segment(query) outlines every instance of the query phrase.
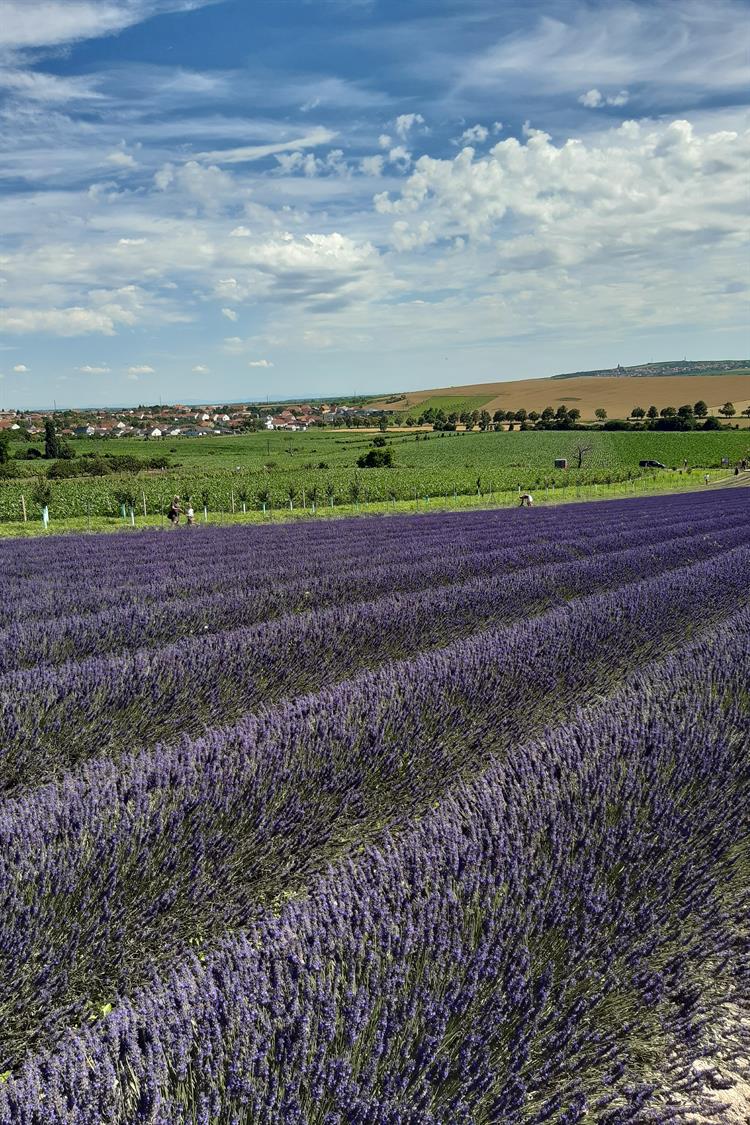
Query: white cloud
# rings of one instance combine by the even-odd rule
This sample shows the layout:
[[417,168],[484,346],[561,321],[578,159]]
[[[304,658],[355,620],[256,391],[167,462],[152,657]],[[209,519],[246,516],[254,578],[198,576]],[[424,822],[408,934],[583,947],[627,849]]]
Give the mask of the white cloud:
[[13,371],[16,373],[27,373],[29,370],[28,366],[22,364],[18,364],[13,367]]
[[387,134],[381,134],[378,138],[378,144],[381,149],[387,149],[391,146],[392,142],[392,137]]
[[137,163],[132,154],[127,152],[122,149],[117,149],[106,156],[106,162],[120,168],[126,168],[133,169],[137,167]]
[[238,320],[238,315],[236,311],[230,308],[224,307],[221,310],[222,315],[229,320],[234,322]]
[[79,306],[56,308],[11,307],[0,309],[0,328],[12,333],[46,333],[64,337],[99,333],[107,335],[114,335],[118,323],[134,322],[135,317],[128,309],[116,304],[109,304],[96,309]]
[[578,98],[579,103],[588,108],[600,108],[606,106],[622,107],[629,101],[629,92],[623,89],[616,94],[604,96],[598,89],[594,88],[581,95]]
[[610,83],[622,87],[638,82],[664,88],[745,89],[747,82],[747,37],[737,31],[746,27],[747,6],[739,0],[712,0],[710,6],[697,0],[655,0],[651,3],[616,2],[598,5],[568,0],[551,14],[543,11],[530,26],[500,38],[480,53],[463,59],[458,84],[459,90],[512,88],[531,83],[537,91],[570,91],[580,88],[581,75],[586,75],[594,90]]
[[234,164],[252,162],[279,153],[318,146],[329,143],[335,138],[336,133],[323,127],[318,127],[301,136],[271,144],[248,146],[198,153],[197,158],[204,161],[210,161],[217,164]]
[[398,136],[405,140],[410,130],[416,126],[424,124],[424,119],[422,115],[418,113],[411,113],[409,114],[403,114],[398,116],[395,121],[395,130]]
[[579,103],[589,108],[598,108],[604,104],[604,97],[598,89],[593,88],[578,97]]
[[411,163],[411,154],[404,146],[400,145],[391,149],[388,154],[388,162],[397,165],[402,172],[407,169]]
[[100,95],[95,88],[96,79],[87,77],[63,77],[36,71],[26,71],[10,67],[0,67],[0,88],[10,91],[18,97],[38,102],[50,103],[99,99]]
[[[750,157],[750,132],[699,132],[686,121],[667,123],[627,123],[585,140],[571,139],[557,146],[543,131],[530,129],[526,144],[512,138],[498,143],[481,158],[468,148],[450,161],[421,156],[399,194],[382,193],[374,198],[378,213],[393,215],[392,246],[401,253],[432,247],[448,255],[452,283],[488,289],[513,276],[518,290],[541,294],[553,277],[560,292],[552,304],[558,312],[567,306],[561,293],[586,293],[587,308],[569,316],[590,321],[595,307],[614,309],[613,294],[627,287],[631,314],[646,324],[659,317],[685,316],[686,302],[679,295],[689,262],[696,271],[702,262],[724,280],[744,277],[743,249],[750,236],[750,220],[746,207],[746,165]],[[714,302],[714,316],[733,315]],[[696,299],[695,317],[707,316]],[[706,277],[695,288],[705,289]],[[643,295],[636,296],[639,279]]]
[[259,359],[259,360],[248,361],[248,366],[252,368],[271,368],[275,365],[272,362],[266,359]]
[[464,130],[458,139],[458,143],[472,144],[485,142],[489,135],[489,130],[481,124],[477,124]]
[[359,164],[360,170],[363,174],[376,177],[382,174],[385,158],[381,155],[374,155],[361,158]]
[[137,380],[140,376],[145,375],[155,374],[155,370],[152,366],[145,364],[139,365],[132,365],[127,368],[127,377],[132,380]]
[[159,13],[183,10],[187,7],[199,7],[204,0],[194,0],[189,4],[182,0],[3,0],[2,20],[0,24],[0,47],[15,49],[50,47],[113,34]]
[[95,375],[106,374],[110,372],[110,367],[103,365],[83,365],[75,369],[84,374],[91,374]]
[[230,237],[240,238],[238,237],[245,238],[250,237],[252,233],[250,229],[245,226],[241,226],[235,227],[230,233]]
[[210,374],[210,369],[208,366],[199,364],[192,367],[192,372],[198,374]]

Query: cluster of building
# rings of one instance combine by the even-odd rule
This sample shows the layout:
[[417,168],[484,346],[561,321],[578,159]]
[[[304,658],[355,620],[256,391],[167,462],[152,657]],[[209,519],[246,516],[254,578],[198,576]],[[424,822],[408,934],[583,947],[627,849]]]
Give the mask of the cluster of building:
[[[179,404],[119,410],[62,410],[54,413],[58,433],[64,437],[131,437],[156,438],[187,436],[191,437],[233,433],[257,429],[303,431],[315,425],[345,425],[355,416],[361,421],[364,416],[381,412],[350,406],[303,403],[284,407],[276,413],[262,406],[243,404],[220,406],[191,407]],[[0,430],[21,431],[33,438],[43,434],[46,413],[33,411],[0,411]]]

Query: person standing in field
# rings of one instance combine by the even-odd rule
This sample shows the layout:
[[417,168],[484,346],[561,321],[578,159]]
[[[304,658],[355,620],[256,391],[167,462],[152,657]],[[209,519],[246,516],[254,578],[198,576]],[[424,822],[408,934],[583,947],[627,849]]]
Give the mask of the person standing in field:
[[179,522],[180,512],[180,500],[179,496],[174,496],[168,511],[168,519],[173,526],[177,526]]
[[533,506],[533,496],[529,493],[525,493],[520,496],[520,506],[529,508]]
[[187,526],[194,526],[194,521],[195,515],[194,510],[191,503],[190,505],[189,503],[186,513]]

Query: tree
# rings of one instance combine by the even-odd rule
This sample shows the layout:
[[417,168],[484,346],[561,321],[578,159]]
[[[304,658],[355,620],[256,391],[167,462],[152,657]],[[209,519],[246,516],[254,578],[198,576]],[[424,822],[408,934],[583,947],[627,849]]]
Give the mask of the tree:
[[385,437],[379,435],[373,439],[373,446],[381,448],[385,447],[387,444]]
[[636,406],[631,410],[630,415],[633,418],[637,419],[641,419],[645,417],[645,411],[641,406]]
[[539,420],[540,416],[538,412],[533,410],[529,412],[528,419],[535,423]]
[[566,405],[560,405],[555,412],[555,418],[561,421],[567,419],[568,413]]
[[10,460],[9,447],[9,437],[7,433],[0,433],[0,464],[5,464]]
[[607,413],[606,409],[602,408],[597,408],[595,411],[595,416],[599,421],[604,422],[607,418]]
[[667,419],[676,417],[677,413],[676,409],[672,406],[666,406],[659,412],[661,417]]
[[359,468],[376,468],[391,467],[393,463],[393,454],[391,449],[372,449],[358,459],[357,464]]
[[45,510],[49,505],[51,498],[51,486],[43,477],[38,477],[31,491],[31,496],[34,503],[38,505],[40,509]]
[[574,448],[574,452],[577,459],[577,468],[581,470],[585,456],[592,450],[593,446],[579,443]]
[[688,404],[684,404],[679,407],[677,412],[679,417],[691,421],[694,416],[694,407]]
[[56,459],[59,455],[59,449],[60,445],[54,422],[51,418],[46,418],[44,425],[44,438],[45,448],[44,457],[47,459]]
[[526,421],[528,415],[525,409],[521,408],[515,412],[514,420],[522,423]]
[[378,425],[381,433],[385,433],[387,430],[387,418],[385,414],[381,414]]
[[570,421],[574,423],[580,420],[581,414],[580,410],[577,408],[572,408],[568,413],[567,417]]
[[750,418],[750,406],[747,407],[742,410],[742,415],[746,417]]
[[708,407],[704,400],[699,400],[695,403],[693,408],[695,416],[699,418],[705,418],[708,414]]
[[651,405],[647,411],[647,417],[653,420],[657,419],[659,415],[659,412],[655,405]]
[[549,422],[553,419],[555,415],[555,410],[550,406],[546,406],[543,410],[541,414],[541,420],[545,422]]
[[499,409],[494,412],[493,417],[493,422],[497,424],[503,422],[505,419],[505,412]]
[[491,418],[490,414],[486,410],[482,410],[480,414],[479,421],[480,430],[485,431],[488,429],[491,422]]
[[702,430],[719,430],[723,428],[718,419],[714,416],[708,416],[703,423]]
[[719,411],[724,417],[729,418],[733,417],[736,413],[736,408],[732,402],[727,401],[723,406],[719,408]]

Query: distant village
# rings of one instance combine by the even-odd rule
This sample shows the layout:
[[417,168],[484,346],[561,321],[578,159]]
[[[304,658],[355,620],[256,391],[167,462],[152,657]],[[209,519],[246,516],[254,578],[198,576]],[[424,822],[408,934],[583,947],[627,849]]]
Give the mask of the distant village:
[[[382,410],[350,405],[301,403],[293,405],[275,404],[272,408],[251,404],[190,406],[178,404],[166,406],[144,406],[128,409],[57,410],[54,414],[57,430],[63,438],[104,437],[110,438],[135,437],[150,439],[223,435],[244,432],[271,431],[305,431],[314,426],[375,426],[383,415]],[[33,438],[44,433],[44,420],[54,412],[0,410],[0,431],[20,432]]]

